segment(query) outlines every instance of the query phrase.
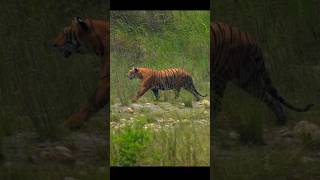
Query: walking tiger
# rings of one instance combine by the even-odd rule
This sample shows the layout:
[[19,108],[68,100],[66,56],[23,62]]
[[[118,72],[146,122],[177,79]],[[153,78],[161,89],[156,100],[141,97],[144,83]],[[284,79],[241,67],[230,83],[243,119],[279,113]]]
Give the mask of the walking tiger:
[[286,123],[286,117],[282,105],[292,110],[300,112],[308,111],[314,104],[310,104],[303,108],[296,107],[287,102],[278,92],[272,84],[270,77],[266,69],[263,54],[256,40],[246,32],[242,32],[236,28],[226,24],[218,22],[211,22],[211,41],[210,58],[212,65],[211,79],[213,84],[213,118],[215,118],[221,110],[223,96],[228,82],[231,82],[244,90],[251,95],[259,99],[267,105],[275,114],[277,118],[277,122],[282,125]]

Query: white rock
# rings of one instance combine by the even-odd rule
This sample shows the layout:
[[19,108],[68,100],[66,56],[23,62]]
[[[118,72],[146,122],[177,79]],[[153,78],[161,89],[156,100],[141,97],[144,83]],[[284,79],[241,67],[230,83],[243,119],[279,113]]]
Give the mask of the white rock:
[[132,113],[135,111],[131,108],[129,106],[127,109],[127,112]]
[[240,136],[239,133],[238,133],[234,131],[233,131],[229,133],[230,138],[235,140],[239,139]]
[[295,126],[293,130],[295,135],[303,138],[307,137],[311,138],[310,140],[316,141],[320,141],[320,127],[315,124],[312,123],[307,121],[299,121]]
[[65,177],[64,180],[79,180],[73,177]]
[[209,108],[210,106],[210,101],[209,101],[205,99],[204,98],[201,102],[201,103],[204,107]]

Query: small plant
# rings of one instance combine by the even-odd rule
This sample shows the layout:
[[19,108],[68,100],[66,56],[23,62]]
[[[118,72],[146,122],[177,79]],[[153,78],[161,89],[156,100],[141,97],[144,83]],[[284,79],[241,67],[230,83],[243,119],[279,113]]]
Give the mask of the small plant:
[[192,108],[193,106],[192,102],[192,98],[190,97],[184,97],[183,100],[183,102],[186,108],[187,107]]
[[145,114],[145,116],[147,123],[153,123],[157,121],[157,119],[155,115],[150,113],[149,114]]
[[[237,119],[237,123],[234,124],[234,127],[239,134],[240,136],[240,140],[242,143],[249,144],[262,144],[264,143],[263,134],[263,118],[261,117],[261,113],[257,113],[249,112],[246,110],[245,106],[243,106],[244,110],[243,111],[240,107],[238,112],[243,112],[237,116],[232,117],[233,119]],[[255,112],[259,112],[259,108],[254,108],[253,109],[258,111]]]
[[248,143],[258,144],[262,144],[264,143],[263,136],[263,129],[262,124],[260,119],[257,119],[253,117],[248,117],[247,119],[241,118],[240,119],[240,123],[238,126],[237,130],[240,135],[240,141],[247,144]]
[[140,158],[141,160],[145,156],[144,151],[149,145],[151,141],[152,137],[152,134],[150,130],[143,128],[147,121],[145,117],[140,117],[130,126],[128,125],[124,127],[120,134],[118,134],[111,139],[115,142],[112,143],[118,144],[118,165],[125,166],[129,166],[138,165],[139,163]]
[[113,122],[119,122],[120,120],[120,116],[118,114],[112,113],[111,112],[111,116],[110,121]]

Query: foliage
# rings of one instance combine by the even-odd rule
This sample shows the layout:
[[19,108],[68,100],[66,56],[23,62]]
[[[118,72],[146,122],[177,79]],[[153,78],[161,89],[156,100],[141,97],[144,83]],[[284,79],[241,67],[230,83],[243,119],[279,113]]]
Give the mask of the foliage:
[[131,126],[129,125],[124,127],[121,132],[115,136],[112,136],[112,143],[113,143],[117,144],[119,149],[117,155],[118,161],[117,165],[124,166],[134,165],[138,165],[139,159],[143,159],[145,155],[144,151],[148,145],[149,147],[150,145],[152,133],[149,129],[145,129],[144,126],[146,124],[147,120],[146,118],[140,117],[139,119],[135,120],[135,121]]

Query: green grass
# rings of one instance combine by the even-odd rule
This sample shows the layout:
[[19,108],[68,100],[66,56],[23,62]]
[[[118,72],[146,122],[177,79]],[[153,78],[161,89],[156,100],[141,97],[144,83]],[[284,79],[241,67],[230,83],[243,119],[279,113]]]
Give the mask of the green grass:
[[[5,0],[1,2],[0,13],[0,35],[3,39],[0,44],[0,131],[0,143],[5,136],[14,135],[18,133],[25,133],[36,132],[39,141],[52,141],[61,140],[71,134],[62,127],[62,122],[72,113],[78,110],[81,105],[86,102],[88,98],[94,91],[97,85],[98,74],[100,59],[92,55],[72,55],[69,59],[65,59],[58,51],[51,46],[53,38],[64,29],[62,28],[69,24],[74,16],[98,18],[107,19],[108,13],[107,8],[101,8],[106,5],[105,1],[97,1],[93,4],[82,0],[77,2],[73,0],[65,2],[30,0],[24,1],[23,4],[13,1]],[[8,170],[1,164],[1,175],[0,179],[62,179],[70,170],[70,175],[74,175],[78,174],[76,166],[68,166],[61,168],[57,165],[52,166],[45,162],[40,165],[29,166],[28,163],[21,166],[15,166]],[[101,124],[97,123],[86,130],[93,132],[98,131],[105,131],[105,128],[99,128]],[[87,179],[91,177],[95,179],[102,179],[94,174],[94,167],[91,168],[92,173],[80,179]],[[107,156],[99,155],[103,159]],[[5,161],[11,161],[11,159],[5,159]],[[52,173],[53,169],[56,173]]]
[[145,155],[144,151],[147,147],[151,145],[151,140],[152,132],[148,129],[144,129],[144,125],[146,124],[148,120],[143,117],[139,117],[141,118],[136,119],[134,123],[132,125],[128,125],[123,128],[121,132],[122,133],[115,134],[111,136],[113,144],[117,144],[118,153],[114,156],[116,159],[115,161],[116,165],[125,166],[139,165],[140,159],[145,158],[146,154]]
[[[131,105],[131,98],[135,96],[140,84],[138,80],[128,80],[127,75],[128,71],[134,67],[146,67],[159,70],[174,67],[178,67],[183,68],[192,74],[195,85],[199,92],[210,95],[210,89],[209,44],[209,21],[210,23],[209,11],[111,11],[111,58],[111,104],[119,103],[125,106]],[[136,121],[142,118],[146,121],[145,126],[150,127],[151,134],[145,132],[150,141],[146,141],[138,146],[133,144],[129,151],[127,146],[130,146],[132,139],[123,137],[132,132],[125,128],[111,129],[112,138],[111,143],[111,165],[122,165],[135,166],[139,165],[156,166],[162,165],[171,166],[188,166],[209,165],[209,130],[208,126],[200,126],[193,123],[204,118],[208,123],[209,119],[209,114],[203,115],[202,110],[192,110],[195,99],[192,94],[182,89],[179,98],[175,99],[175,91],[160,91],[160,98],[157,102],[151,91],[148,91],[144,96],[139,99],[138,104],[149,103],[154,104],[161,108],[166,109],[164,102],[168,102],[175,107],[188,108],[188,111],[182,112],[178,112],[172,108],[165,112],[159,112],[143,108],[134,112],[134,114],[112,112],[111,121],[117,121],[117,119],[128,119],[132,118]],[[134,160],[125,163],[121,162],[123,158],[128,159],[133,158]],[[166,124],[167,120],[177,122],[173,125]],[[143,128],[136,132],[144,132]],[[181,106],[182,102],[186,105]],[[120,143],[119,138],[123,140]]]
[[[48,180],[52,180],[63,179],[67,177],[72,177],[78,179],[85,180],[94,179],[96,180],[106,178],[107,176],[106,172],[107,172],[106,168],[101,167],[99,168],[93,166],[89,166],[77,167],[52,163],[48,163],[46,166],[32,165],[18,164],[14,164],[14,168],[9,166],[0,168],[0,178],[3,180],[41,180],[45,179]],[[54,173],[51,172],[54,170]]]
[[[153,112],[145,113],[140,113],[134,116],[131,114],[125,114],[121,117],[125,119],[133,123],[126,122],[121,128],[112,129],[111,142],[111,164],[117,166],[207,166],[209,163],[209,122],[208,114],[206,114],[201,110],[194,109],[192,110],[185,110],[185,112],[172,111],[167,113],[161,113],[157,114]],[[207,125],[199,123],[199,120],[204,120]],[[136,140],[138,136],[140,140]],[[153,117],[151,122],[150,117]]]
[[[193,76],[195,84],[199,91],[209,92],[209,85],[200,82],[209,82],[209,24],[210,20],[208,11],[199,11],[191,12],[167,11],[145,12],[146,14],[141,15],[142,12],[130,11],[113,11],[111,15],[111,22],[113,25],[111,28],[111,89],[111,104],[119,101],[123,104],[127,104],[136,93],[138,89],[139,82],[135,80],[130,81],[126,76],[128,72],[133,66],[138,67],[145,67],[157,69],[166,69],[172,67],[180,67],[185,69],[190,72]],[[153,100],[151,93],[147,92],[145,96]],[[157,31],[152,30],[152,26],[159,26]],[[164,98],[163,92],[160,92],[160,97]],[[125,23],[124,24],[123,20],[129,18]],[[156,22],[160,23],[161,20],[161,26]]]

